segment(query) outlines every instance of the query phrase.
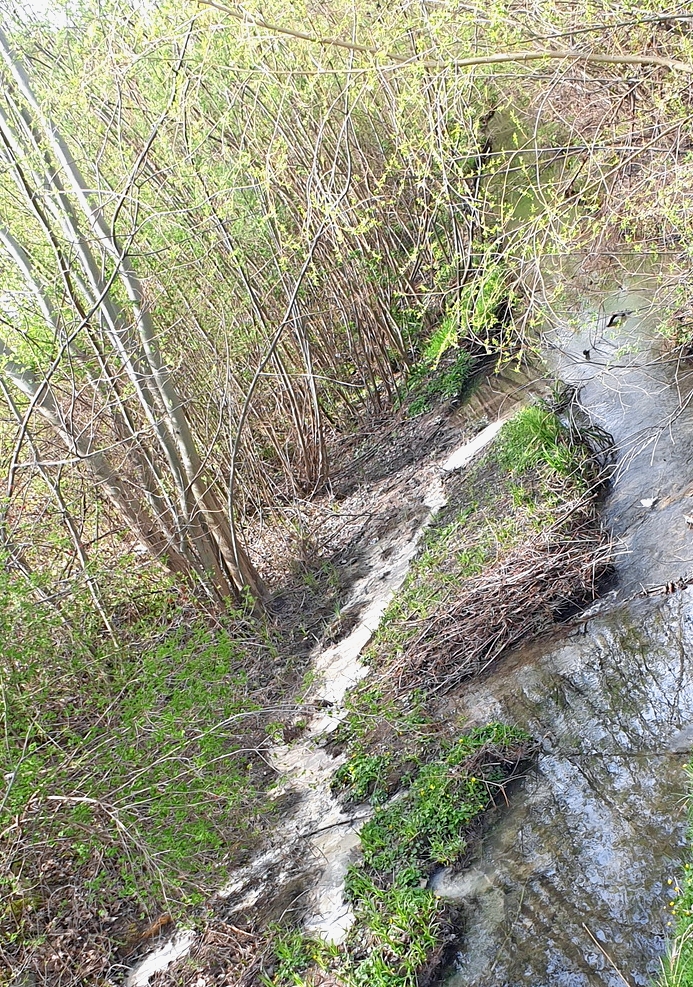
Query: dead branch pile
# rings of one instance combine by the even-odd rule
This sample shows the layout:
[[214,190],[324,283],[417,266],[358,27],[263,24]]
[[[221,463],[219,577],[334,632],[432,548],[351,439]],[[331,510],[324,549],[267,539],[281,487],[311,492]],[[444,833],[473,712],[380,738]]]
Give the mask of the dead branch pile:
[[447,690],[463,679],[478,674],[488,667],[508,648],[527,636],[538,633],[554,622],[567,605],[581,603],[595,598],[597,583],[610,567],[611,541],[599,525],[593,497],[585,497],[569,507],[553,525],[500,557],[491,568],[463,583],[460,595],[439,608],[406,647],[388,673],[397,679],[399,688],[404,690],[427,683],[428,691]]

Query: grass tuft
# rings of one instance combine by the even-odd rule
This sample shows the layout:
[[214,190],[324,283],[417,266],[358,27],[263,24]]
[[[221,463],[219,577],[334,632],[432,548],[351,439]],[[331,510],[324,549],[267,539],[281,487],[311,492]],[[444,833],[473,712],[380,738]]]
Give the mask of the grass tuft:
[[[693,987],[693,864],[689,861],[684,864],[683,874],[678,882],[668,879],[671,896],[670,903],[671,919],[668,924],[674,930],[663,965],[663,970],[656,987]],[[689,843],[693,846],[693,800],[689,798]],[[693,762],[687,768],[689,783],[689,791],[693,792]]]
[[562,477],[574,471],[579,462],[574,445],[570,440],[570,434],[555,413],[540,402],[520,410],[504,427],[499,438],[497,453],[498,462],[507,471],[519,476],[543,463]]

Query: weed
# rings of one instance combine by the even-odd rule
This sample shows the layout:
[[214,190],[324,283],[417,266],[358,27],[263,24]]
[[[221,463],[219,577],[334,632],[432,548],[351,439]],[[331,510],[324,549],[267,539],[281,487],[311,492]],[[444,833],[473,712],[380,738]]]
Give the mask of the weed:
[[360,831],[365,865],[373,870],[386,873],[413,866],[426,874],[432,865],[453,863],[464,856],[467,846],[464,835],[471,821],[492,804],[493,798],[489,784],[502,780],[508,752],[527,741],[529,737],[521,731],[495,724],[464,736],[439,759],[422,765],[405,795],[386,806],[376,809],[374,816]]
[[381,887],[378,882],[359,868],[352,867],[347,875],[346,896],[352,901],[357,921],[349,936],[345,961],[343,967],[348,984],[358,987],[416,987],[418,974],[441,941],[443,904],[429,890],[419,887],[416,873],[406,871],[398,875],[389,887]]
[[336,771],[332,784],[332,790],[336,793],[342,792],[349,802],[362,802],[368,800],[375,805],[385,801],[388,796],[388,770],[394,760],[390,752],[382,754],[369,754],[361,744],[355,744],[351,750],[348,761]]
[[521,410],[505,425],[500,434],[496,453],[499,464],[507,471],[519,476],[543,462],[562,476],[569,474],[575,466],[576,458],[569,441],[569,432],[562,424],[556,414],[539,402]]
[[508,297],[507,279],[503,267],[496,262],[491,261],[481,271],[478,276],[469,280],[463,287],[457,300],[427,344],[423,354],[424,363],[435,369],[449,348],[458,347],[460,338],[471,339],[491,339],[499,323],[501,310]]
[[443,369],[433,369],[425,362],[416,366],[408,378],[409,392],[414,395],[408,409],[410,415],[415,416],[428,410],[435,401],[445,400],[450,401],[460,401],[467,388],[473,367],[473,358],[466,350],[460,350],[456,358]]
[[268,987],[301,987],[305,982],[302,976],[313,964],[323,969],[331,958],[335,957],[336,949],[321,940],[312,938],[297,928],[276,928],[268,929],[272,953],[275,961],[272,975],[262,975],[262,983]]
[[[670,877],[667,881],[671,895],[670,903],[671,919],[667,924],[674,929],[657,987],[693,987],[693,865],[690,861],[685,863],[683,874],[679,882]],[[693,802],[689,801],[689,843],[693,844]],[[693,791],[693,763],[688,765],[689,790]]]

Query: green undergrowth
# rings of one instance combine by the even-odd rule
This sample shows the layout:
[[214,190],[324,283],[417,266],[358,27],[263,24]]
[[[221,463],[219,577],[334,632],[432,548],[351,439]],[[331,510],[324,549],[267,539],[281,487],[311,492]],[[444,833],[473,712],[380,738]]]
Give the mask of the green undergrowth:
[[[683,873],[677,883],[671,876],[667,881],[671,897],[669,904],[671,914],[671,918],[667,924],[672,935],[663,965],[663,972],[657,983],[657,987],[693,987],[693,854],[689,853],[689,860],[684,864]],[[693,795],[693,762],[687,768],[689,787],[689,845],[693,847]]]
[[476,361],[471,351],[501,353],[504,345],[503,336],[504,313],[509,310],[510,302],[506,271],[499,261],[477,258],[479,269],[475,277],[471,277],[461,289],[457,298],[448,308],[437,327],[423,345],[420,358],[410,373],[407,382],[407,405],[409,414],[413,416],[426,411],[437,401],[461,401],[468,389]]
[[[458,865],[465,859],[482,815],[495,805],[506,782],[531,755],[534,746],[525,732],[498,723],[469,731],[452,742],[417,732],[419,744],[405,755],[400,744],[380,753],[377,764],[357,745],[351,750],[346,771],[339,771],[336,785],[346,801],[361,798],[367,789],[376,811],[360,832],[363,862],[350,868],[346,880],[346,896],[354,908],[355,922],[343,946],[331,949],[293,933],[281,939],[275,951],[277,967],[265,982],[276,987],[309,984],[303,975],[311,965],[331,972],[347,987],[415,987],[423,972],[440,964],[449,936],[448,908],[427,886],[428,877],[439,865]],[[384,771],[405,761],[405,769],[399,778],[400,793],[382,805],[384,787],[377,784]],[[286,942],[290,942],[294,966],[287,963]]]
[[431,366],[425,361],[415,366],[408,378],[407,389],[409,400],[407,408],[409,415],[415,416],[428,410],[438,401],[460,401],[468,388],[474,366],[474,359],[470,353],[463,349],[458,349],[453,359],[447,359],[443,366]]
[[213,628],[165,584],[149,584],[141,573],[129,589],[130,611],[116,642],[99,625],[87,596],[75,593],[59,612],[39,602],[33,588],[4,571],[0,573],[1,688],[4,728],[0,745],[0,771],[8,783],[0,802],[0,899],[10,903],[0,911],[0,925],[20,956],[50,950],[48,929],[61,926],[62,909],[81,908],[83,941],[101,924],[100,912],[111,915],[113,937],[122,944],[133,934],[132,923],[202,902],[228,868],[242,860],[257,841],[272,775],[254,751],[266,743],[264,706],[281,687],[266,680],[268,666],[276,673],[278,649],[271,628],[242,608],[228,610]]

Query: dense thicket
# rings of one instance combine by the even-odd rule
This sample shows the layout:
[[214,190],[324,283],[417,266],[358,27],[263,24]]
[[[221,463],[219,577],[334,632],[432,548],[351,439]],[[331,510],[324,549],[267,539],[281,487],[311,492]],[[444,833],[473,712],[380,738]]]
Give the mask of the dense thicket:
[[[555,250],[629,229],[661,239],[689,236],[670,181],[662,182],[662,161],[677,162],[676,182],[685,180],[683,130],[691,83],[681,64],[689,50],[688,21],[631,8],[597,11],[587,32],[580,14],[547,4],[536,11],[494,3],[478,10],[452,3],[352,10],[336,2],[312,8],[263,6],[262,15],[179,6],[71,8],[66,22],[8,21],[4,44],[1,173],[3,387],[9,411],[3,437],[10,474],[4,529],[5,545],[16,565],[36,564],[20,518],[48,509],[66,525],[66,553],[85,562],[102,531],[120,529],[175,571],[191,573],[213,597],[260,586],[235,531],[237,520],[288,495],[310,495],[329,482],[329,437],[376,409],[392,405],[440,316],[449,313],[444,346],[465,335],[499,351],[504,343],[475,301],[488,269],[507,294],[520,285],[526,303],[516,306],[515,339],[522,338]],[[496,52],[518,53],[518,62],[483,63]],[[473,54],[480,65],[459,64]]]

